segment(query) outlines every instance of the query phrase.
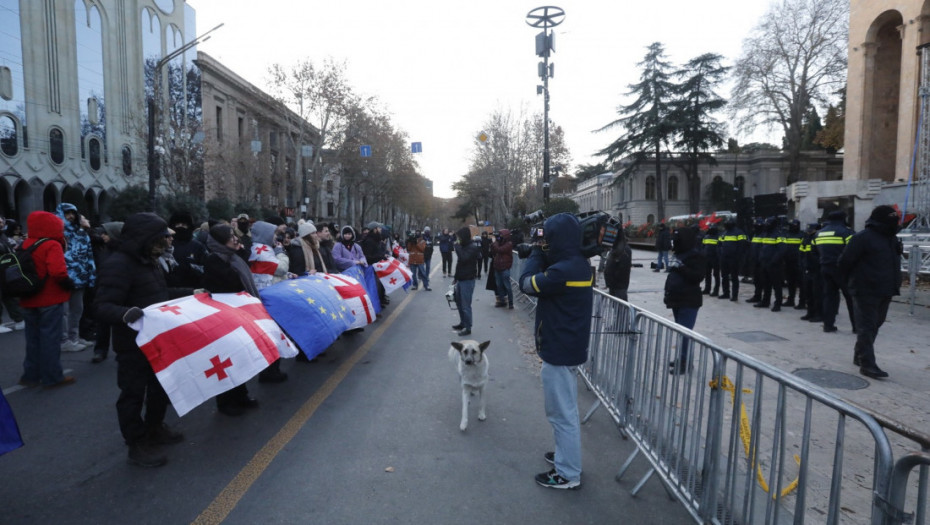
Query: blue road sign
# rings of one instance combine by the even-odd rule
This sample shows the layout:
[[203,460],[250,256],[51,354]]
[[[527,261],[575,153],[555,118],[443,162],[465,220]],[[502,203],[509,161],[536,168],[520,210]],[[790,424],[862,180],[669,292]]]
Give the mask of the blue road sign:
[[412,153],[422,153],[422,143],[420,142],[413,142],[411,145],[411,149]]
[[363,157],[371,157],[372,155],[372,149],[370,145],[363,145],[359,147],[360,151],[360,156]]

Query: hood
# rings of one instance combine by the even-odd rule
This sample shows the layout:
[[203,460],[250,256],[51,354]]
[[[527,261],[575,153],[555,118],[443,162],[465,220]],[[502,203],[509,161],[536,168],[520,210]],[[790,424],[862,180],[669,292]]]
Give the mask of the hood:
[[356,233],[351,226],[344,226],[340,232],[340,239],[339,237],[340,242],[346,242],[344,238],[344,234],[348,232],[352,234],[351,242],[354,242],[356,238]]
[[503,241],[507,241],[510,239],[511,233],[509,229],[502,229],[499,231],[502,242]]
[[461,228],[457,230],[455,234],[460,243],[464,246],[472,242],[472,238],[470,229],[466,226]]
[[251,235],[253,242],[267,245],[272,247],[275,245],[274,238],[277,227],[269,222],[261,221],[256,221],[251,227]]
[[693,228],[685,227],[675,231],[673,235],[673,252],[676,254],[682,254],[692,250],[697,246],[696,232]]
[[57,206],[56,210],[56,214],[64,220],[64,216],[66,212],[71,211],[76,212],[74,213],[79,213],[77,207],[71,203],[67,203],[63,202]]
[[578,220],[572,213],[559,213],[546,220],[543,227],[545,240],[548,245],[547,259],[551,264],[574,256],[581,256],[582,229]]
[[124,223],[119,221],[115,221],[111,222],[107,222],[102,225],[105,231],[110,238],[115,240],[119,240],[121,236],[121,232],[124,225]]
[[43,211],[34,211],[27,216],[28,239],[52,238],[64,244],[64,226],[63,219],[57,215]]
[[167,223],[159,216],[150,212],[141,212],[129,216],[124,223],[120,237],[122,241],[120,251],[145,259],[149,258],[149,251],[154,240],[159,237],[167,234]]

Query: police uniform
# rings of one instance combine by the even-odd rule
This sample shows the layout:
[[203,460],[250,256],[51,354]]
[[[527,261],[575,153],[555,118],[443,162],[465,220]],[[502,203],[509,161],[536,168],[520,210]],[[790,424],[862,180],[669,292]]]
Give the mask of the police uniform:
[[763,240],[763,223],[762,219],[756,219],[753,226],[753,232],[752,239],[750,240],[748,272],[752,277],[754,288],[754,294],[745,302],[750,303],[755,303],[761,301],[764,277],[762,273],[760,262],[761,251]]
[[855,330],[851,298],[846,285],[837,267],[837,262],[847,243],[855,232],[845,224],[846,214],[840,211],[836,211],[829,214],[828,221],[816,235],[814,239],[814,249],[818,252],[821,269],[821,274],[823,281],[822,310],[823,326],[824,332],[833,332],[837,330],[835,323],[839,305],[839,296],[842,291],[846,303],[851,323]]
[[[784,262],[784,273],[785,283],[788,290],[787,299],[781,306],[792,306],[796,309],[804,309],[806,305],[806,300],[807,296],[801,281],[802,281],[800,270],[799,255],[799,251],[804,235],[800,230],[800,222],[796,219],[790,222],[788,230],[783,236],[786,250]],[[798,296],[797,305],[795,305],[795,299],[796,291]]]
[[734,221],[727,221],[723,234],[718,236],[717,253],[721,272],[722,288],[722,293],[719,298],[737,301],[739,285],[739,269],[741,260],[747,249],[748,243],[746,234],[738,227]]
[[813,250],[813,242],[820,225],[813,223],[808,225],[807,231],[799,248],[799,265],[802,277],[801,289],[806,299],[806,314],[799,319],[813,322],[822,322],[821,312],[822,304],[822,288],[823,288],[819,258],[819,254]]
[[[708,229],[702,241],[702,250],[707,263],[706,267],[703,291],[703,294],[713,297],[718,296],[720,288],[720,280],[721,276],[720,267],[718,256],[718,227],[712,224]],[[711,291],[711,280],[713,277],[713,291]]]

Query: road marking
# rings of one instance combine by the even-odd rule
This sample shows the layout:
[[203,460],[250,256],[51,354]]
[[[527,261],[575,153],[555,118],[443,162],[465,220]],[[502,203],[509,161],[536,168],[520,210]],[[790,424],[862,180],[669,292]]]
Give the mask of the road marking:
[[225,520],[254,483],[264,472],[280,452],[297,434],[322,404],[334,391],[354,367],[370,350],[379,340],[383,333],[391,326],[408,304],[413,295],[409,293],[394,312],[350,358],[337,369],[324,383],[297,411],[292,417],[253,457],[200,515],[191,524],[198,525],[219,524]]
[[[15,392],[29,388],[18,384],[15,385],[2,390],[3,396],[7,396]],[[72,369],[64,369],[62,374],[66,375],[74,371]]]

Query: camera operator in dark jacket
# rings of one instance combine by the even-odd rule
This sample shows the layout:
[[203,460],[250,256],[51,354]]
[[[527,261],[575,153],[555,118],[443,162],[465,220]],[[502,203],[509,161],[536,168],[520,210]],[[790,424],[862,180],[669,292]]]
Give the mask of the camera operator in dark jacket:
[[[702,301],[701,281],[705,277],[706,267],[706,258],[699,248],[696,231],[690,227],[682,227],[673,232],[673,257],[669,264],[669,274],[666,280],[664,300],[667,307],[671,308],[676,323],[689,329],[693,329]],[[685,336],[679,344],[679,356],[669,364],[671,374],[680,374],[689,370],[689,352],[690,340]]]
[[169,289],[157,259],[167,249],[169,232],[165,221],[155,214],[146,212],[133,214],[125,222],[121,234],[122,242],[118,251],[109,257],[100,273],[95,304],[98,317],[113,326],[112,339],[118,365],[117,378],[121,393],[116,405],[122,434],[129,448],[129,463],[137,466],[154,467],[164,465],[168,459],[153,450],[151,446],[182,442],[183,435],[170,429],[163,423],[169,400],[146,357],[135,342],[137,332],[127,325],[143,317],[143,307],[194,293],[190,288]]
[[543,362],[541,376],[547,417],[553,429],[555,445],[555,453],[545,455],[554,462],[554,468],[535,477],[537,484],[549,488],[572,489],[578,487],[582,470],[580,424],[577,402],[577,380],[574,369],[586,361],[593,305],[593,273],[582,253],[582,230],[578,219],[570,213],[561,213],[546,220],[543,227],[544,241],[535,243],[530,255],[526,260],[519,280],[521,292],[538,297],[534,328],[536,349]]
[[850,238],[837,263],[841,276],[848,279],[848,287],[853,299],[857,340],[854,349],[854,364],[860,367],[860,374],[876,379],[888,377],[887,373],[877,367],[874,351],[874,343],[879,329],[885,321],[892,296],[899,295],[902,281],[901,270],[901,256],[903,249],[901,242],[896,236],[899,218],[895,209],[885,204],[875,208],[866,222],[865,229],[855,234]]

